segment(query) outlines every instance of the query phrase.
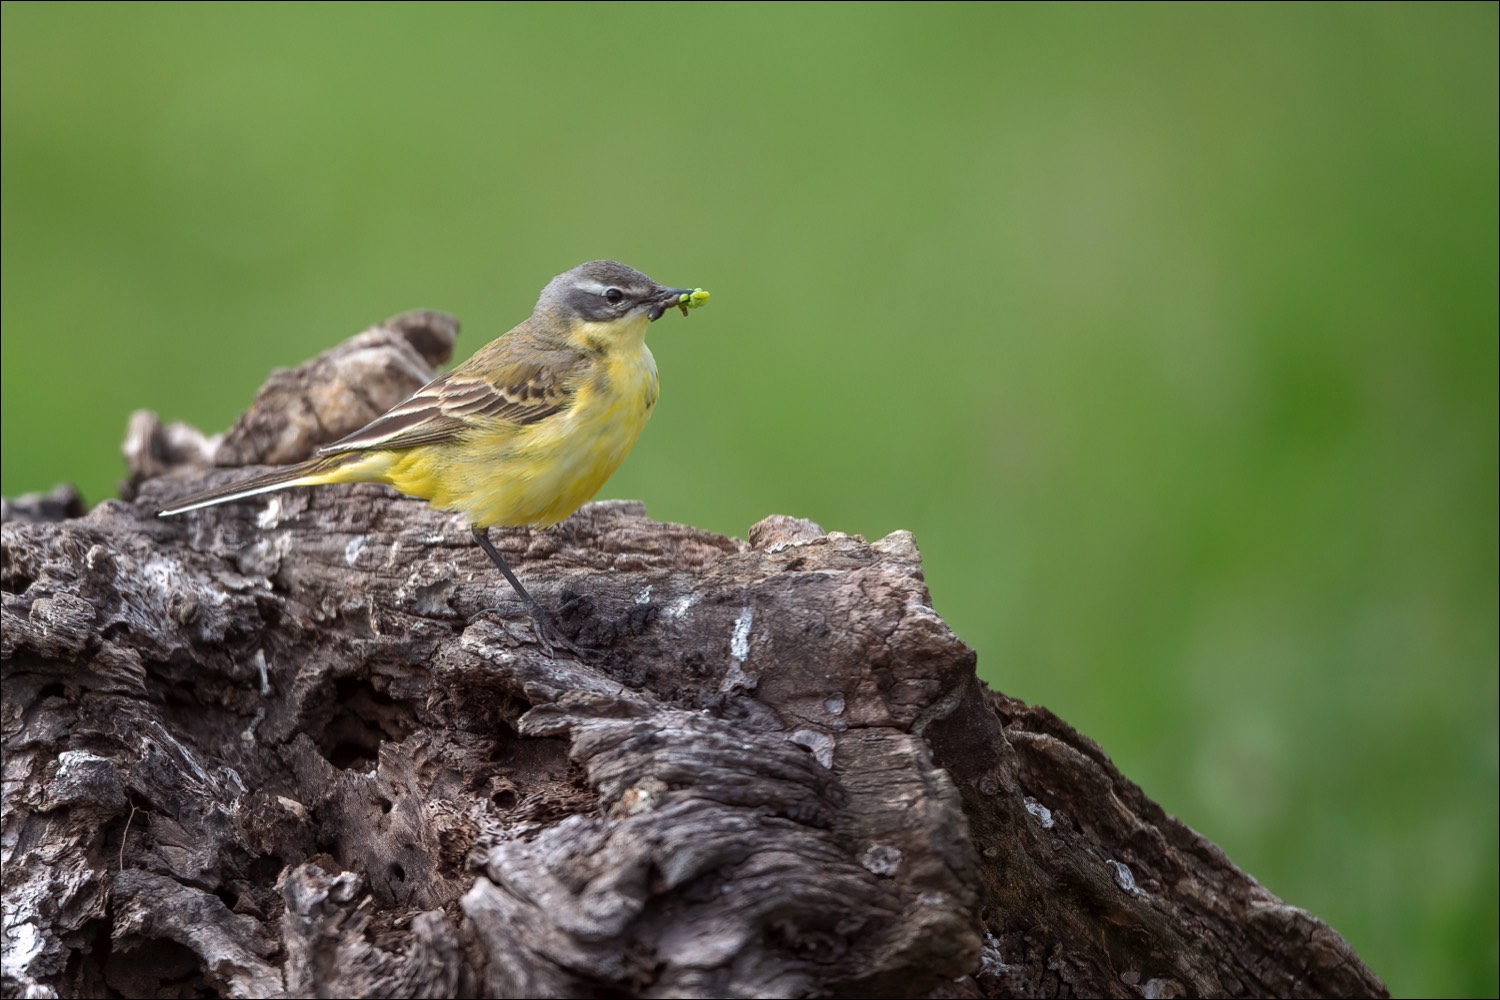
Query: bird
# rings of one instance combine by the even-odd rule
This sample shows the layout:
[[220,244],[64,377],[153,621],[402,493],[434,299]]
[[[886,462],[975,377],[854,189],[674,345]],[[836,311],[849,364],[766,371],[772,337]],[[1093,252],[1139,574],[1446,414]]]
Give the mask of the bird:
[[663,287],[636,269],[615,261],[596,259],[559,274],[542,289],[531,316],[366,425],[319,450],[306,461],[183,498],[157,512],[162,518],[294,487],[342,483],[380,483],[465,517],[474,538],[529,610],[541,649],[552,658],[557,644],[581,656],[590,652],[565,639],[486,535],[490,526],[546,528],[562,521],[593,497],[623,462],[653,412],[659,389],[657,366],[645,340],[649,325],[675,306],[686,316],[710,298],[704,289]]

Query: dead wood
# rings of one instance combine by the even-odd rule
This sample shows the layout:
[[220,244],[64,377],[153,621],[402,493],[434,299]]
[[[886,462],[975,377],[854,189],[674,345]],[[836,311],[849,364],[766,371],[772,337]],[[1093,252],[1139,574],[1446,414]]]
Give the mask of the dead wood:
[[574,641],[602,650],[595,663],[541,656],[526,615],[456,518],[377,487],[326,487],[157,520],[164,501],[245,474],[209,466],[290,462],[367,421],[427,379],[451,347],[457,324],[436,314],[406,314],[272,380],[239,424],[220,440],[138,414],[127,437],[128,497],[85,511],[68,491],[6,503],[3,533],[4,996],[181,996],[1383,996],[1385,988],[1330,927],[1271,895],[1117,772],[1102,749],[1049,713],[986,690],[974,675],[975,657],[932,610],[912,536],[901,531],[873,543],[784,516],[760,521],[743,541],[649,519],[635,502],[592,504],[553,531],[494,530],[495,542]]

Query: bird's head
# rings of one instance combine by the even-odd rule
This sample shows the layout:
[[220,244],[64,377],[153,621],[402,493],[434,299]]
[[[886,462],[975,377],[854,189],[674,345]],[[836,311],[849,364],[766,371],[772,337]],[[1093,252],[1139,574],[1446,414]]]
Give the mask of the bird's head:
[[572,335],[587,334],[591,339],[627,335],[643,336],[648,323],[659,318],[670,308],[679,307],[684,311],[704,305],[710,295],[705,290],[663,287],[639,271],[618,262],[601,260],[582,264],[556,277],[543,290],[536,306],[536,315],[554,325],[561,324]]

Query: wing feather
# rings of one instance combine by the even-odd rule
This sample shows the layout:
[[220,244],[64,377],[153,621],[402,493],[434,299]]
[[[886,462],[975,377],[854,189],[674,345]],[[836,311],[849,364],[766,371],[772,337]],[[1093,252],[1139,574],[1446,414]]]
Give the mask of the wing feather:
[[502,365],[487,371],[477,355],[471,362],[433,380],[408,399],[353,433],[319,450],[321,455],[368,450],[397,450],[454,440],[473,427],[501,421],[518,426],[530,425],[560,412],[572,403],[581,368],[589,363],[587,356],[570,352],[560,357],[550,351],[552,356]]

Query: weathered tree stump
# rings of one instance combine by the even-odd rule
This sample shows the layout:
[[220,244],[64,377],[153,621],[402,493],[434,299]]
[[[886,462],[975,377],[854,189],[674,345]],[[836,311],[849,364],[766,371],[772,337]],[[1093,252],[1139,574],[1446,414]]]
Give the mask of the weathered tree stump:
[[767,517],[742,541],[648,519],[638,503],[594,503],[552,531],[493,531],[497,544],[574,641],[602,650],[593,662],[542,656],[526,615],[458,519],[378,487],[326,487],[159,520],[153,512],[172,497],[245,474],[209,466],[290,462],[363,423],[423,383],[450,351],[457,324],[428,313],[401,316],[272,381],[222,441],[138,414],[127,439],[128,497],[87,511],[68,491],[6,503],[3,528],[4,994],[9,997],[348,996],[1381,996],[1385,988],[1326,924],[1271,895],[1117,772],[1102,749],[1049,713],[987,690],[974,676],[975,656],[931,609],[914,541],[902,531],[872,543],[787,517]]

